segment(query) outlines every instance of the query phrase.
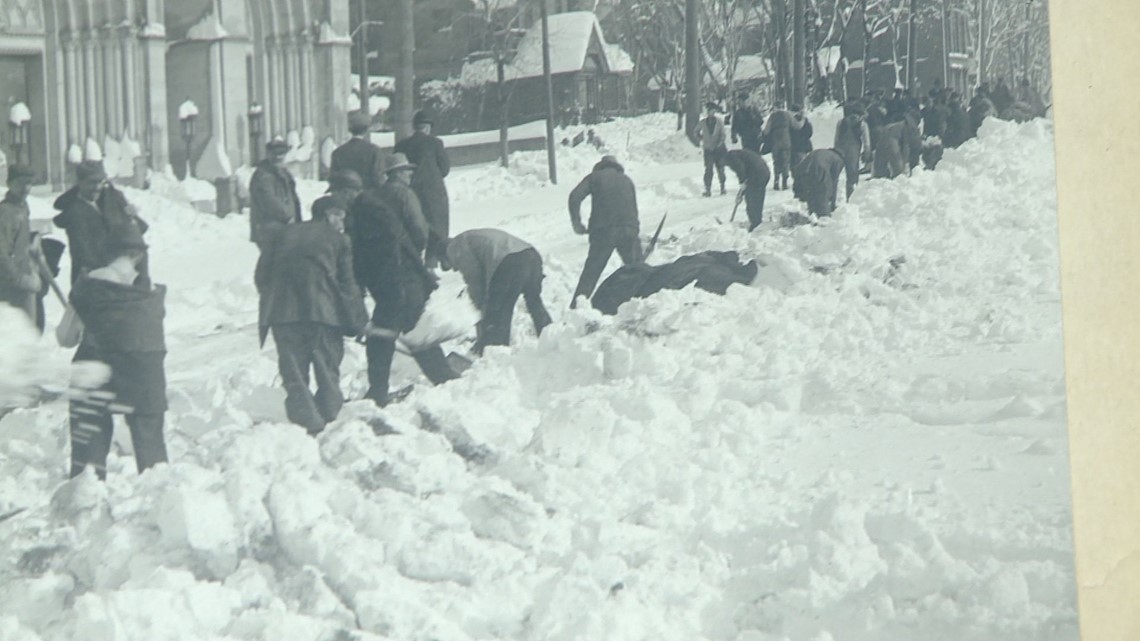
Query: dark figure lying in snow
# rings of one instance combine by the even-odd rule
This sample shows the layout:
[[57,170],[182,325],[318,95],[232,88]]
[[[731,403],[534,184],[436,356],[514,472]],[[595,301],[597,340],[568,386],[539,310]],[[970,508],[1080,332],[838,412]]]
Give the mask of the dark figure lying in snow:
[[742,264],[735,251],[707,251],[697,254],[682,256],[671,263],[650,266],[644,263],[635,263],[621,267],[607,278],[597,289],[591,301],[594,308],[605,314],[614,315],[621,304],[635,298],[645,298],[665,289],[681,289],[694,282],[697,287],[707,291],[723,295],[732,283],[748,284],[757,276],[758,266],[755,261]]

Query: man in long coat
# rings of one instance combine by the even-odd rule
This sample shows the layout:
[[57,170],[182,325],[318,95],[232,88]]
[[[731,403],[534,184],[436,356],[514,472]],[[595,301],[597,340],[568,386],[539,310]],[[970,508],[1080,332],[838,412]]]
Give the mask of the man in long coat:
[[770,170],[761,155],[741,148],[729,151],[726,155],[726,164],[736,175],[743,188],[738,197],[738,205],[740,197],[744,199],[748,218],[750,222],[749,231],[754,230],[762,221],[763,211],[767,185],[771,177]]
[[[340,366],[344,352],[344,336],[358,336],[368,320],[362,293],[355,280],[350,242],[344,232],[345,211],[336,204],[316,212],[312,220],[290,225],[281,230],[272,246],[259,258],[255,279],[261,298],[259,313],[260,339],[263,345],[267,332],[272,331],[277,351],[279,371],[286,391],[285,409],[288,419],[315,435],[337,416],[345,400],[340,385]],[[310,388],[310,369],[317,388],[315,395]]]
[[[625,265],[642,261],[636,189],[633,182],[625,173],[624,168],[613,155],[605,155],[570,193],[568,202],[571,224],[575,233],[589,236],[589,251],[571,301],[571,308],[575,308],[578,296],[590,297],[612,254],[616,250]],[[582,224],[580,212],[581,204],[588,195],[591,199],[591,211],[588,227]]]
[[763,131],[765,141],[772,154],[775,174],[774,189],[786,189],[790,170],[791,154],[791,131],[803,127],[803,121],[794,119],[792,114],[783,108],[778,108],[768,119]]
[[410,184],[419,199],[422,210],[429,226],[429,233],[424,264],[433,269],[443,254],[449,234],[449,198],[444,180],[450,171],[450,162],[442,141],[431,134],[434,118],[428,110],[420,110],[413,117],[415,134],[396,143],[393,151],[404,154],[416,168]]
[[429,225],[423,213],[419,198],[411,186],[416,168],[402,153],[393,153],[388,159],[386,170],[386,181],[375,193],[399,219],[408,237],[420,256],[424,255],[430,236]]
[[732,116],[731,130],[733,143],[739,142],[743,148],[758,153],[760,152],[761,134],[763,127],[763,117],[752,105],[748,104],[748,94],[742,91],[737,97],[737,106]]
[[[54,207],[61,212],[53,218],[53,223],[66,231],[71,265],[71,281],[73,285],[81,276],[94,269],[106,266],[114,257],[110,247],[120,233],[137,232],[140,237],[147,231],[148,227],[122,193],[109,183],[102,162],[85,160],[76,167],[77,184],[54,200]],[[144,250],[138,266],[140,284],[149,284],[148,258]]]
[[276,235],[287,225],[302,221],[301,204],[296,192],[295,180],[284,164],[284,159],[290,148],[287,142],[278,138],[271,141],[266,145],[267,157],[258,163],[250,182],[250,211],[251,241],[255,243],[263,254],[268,249]]
[[0,303],[6,303],[23,311],[34,324],[37,320],[36,301],[41,282],[31,239],[27,198],[35,172],[25,165],[11,165],[8,172],[8,191],[0,204]]
[[844,116],[837,125],[835,134],[834,149],[840,153],[844,160],[845,166],[845,175],[846,197],[849,200],[859,180],[861,163],[872,157],[869,127],[864,120],[863,106],[853,103],[844,106]]
[[348,118],[348,127],[352,137],[333,151],[329,167],[330,174],[345,171],[354,171],[367,188],[377,188],[384,182],[385,153],[368,139],[368,134],[371,123],[371,119],[367,112],[357,111],[351,113]]
[[476,354],[481,354],[485,345],[509,345],[513,312],[518,298],[522,296],[538,335],[552,320],[541,299],[543,272],[542,258],[534,247],[519,238],[497,229],[476,229],[460,233],[448,242],[446,267],[456,269],[463,276],[470,299],[482,316],[477,328]]
[[834,149],[823,149],[813,151],[804,157],[794,170],[794,196],[807,204],[810,213],[820,216],[829,216],[835,210],[839,178],[845,167],[844,157]]
[[164,414],[167,408],[164,360],[166,351],[164,337],[165,287],[140,278],[138,267],[145,256],[146,246],[136,225],[125,223],[111,228],[104,249],[110,258],[106,264],[84,272],[72,287],[70,300],[84,327],[83,337],[72,362],[98,361],[110,366],[110,379],[97,390],[74,394],[70,402],[71,478],[78,475],[90,464],[100,479],[106,479],[106,463],[112,442],[115,413],[124,414],[130,433],[139,473],[167,459],[164,435]]
[[[420,252],[399,216],[381,196],[378,190],[365,190],[354,200],[349,214],[355,273],[358,282],[375,301],[371,319],[365,329],[369,387],[365,396],[380,406],[386,405],[391,399],[389,392],[391,368],[396,346],[396,335],[411,331],[416,325],[424,311],[428,297],[436,287],[436,280],[423,262]],[[420,368],[434,385],[459,377],[447,361],[442,349],[437,345],[412,354]]]

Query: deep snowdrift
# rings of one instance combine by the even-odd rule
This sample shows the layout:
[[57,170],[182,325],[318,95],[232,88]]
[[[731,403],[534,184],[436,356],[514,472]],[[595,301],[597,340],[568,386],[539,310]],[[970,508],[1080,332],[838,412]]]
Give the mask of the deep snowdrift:
[[[253,337],[252,250],[243,218],[214,219],[140,192],[130,192],[152,224],[153,273],[171,289],[168,436],[173,462],[135,478],[129,455],[113,455],[106,486],[86,477],[60,486],[66,448],[64,403],[16,411],[0,422],[0,509],[28,505],[29,511],[0,525],[0,639],[536,639],[776,640],[1077,639],[1068,495],[1051,123],[987,123],[980,139],[948,153],[937,171],[862,184],[852,201],[819,225],[781,226],[780,214],[801,209],[771,191],[767,222],[753,234],[722,223],[726,199],[699,200],[699,157],[661,115],[600,126],[598,135],[619,150],[646,197],[642,209],[674,208],[656,262],[704,249],[734,249],[764,264],[756,283],[720,297],[691,288],[629,303],[614,317],[565,309],[584,250],[565,223],[564,193],[597,158],[596,150],[559,150],[564,185],[544,188],[544,154],[517,154],[510,168],[482,167],[455,174],[448,187],[472,226],[496,220],[538,245],[548,259],[547,301],[557,321],[537,340],[524,313],[515,314],[515,347],[490,349],[463,378],[439,388],[419,387],[408,400],[383,412],[357,401],[317,440],[265,416],[280,416],[272,347],[258,353]],[[363,392],[361,349],[350,346],[344,368],[349,396]],[[379,417],[391,428],[379,436],[364,420]],[[825,146],[832,129],[817,124],[816,145]]]

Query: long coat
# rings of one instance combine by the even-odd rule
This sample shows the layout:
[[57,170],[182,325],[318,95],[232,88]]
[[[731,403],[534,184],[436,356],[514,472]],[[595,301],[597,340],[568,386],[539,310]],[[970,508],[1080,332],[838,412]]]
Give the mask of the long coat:
[[85,276],[76,282],[70,294],[71,302],[84,325],[84,338],[76,353],[76,360],[92,360],[104,362],[111,367],[111,379],[101,388],[114,394],[114,403],[124,411],[145,414],[161,413],[166,410],[165,377],[162,363],[166,352],[163,323],[165,314],[165,286],[125,285]]
[[377,191],[377,195],[400,220],[409,239],[417,250],[422,253],[426,247],[429,231],[429,225],[423,213],[419,199],[415,192],[408,186],[397,180],[388,180]]
[[353,260],[349,239],[324,221],[307,221],[284,228],[268,251],[262,254],[256,267],[255,280],[260,295],[259,316],[260,339],[263,345],[269,326],[293,323],[314,323],[338,328],[346,335],[356,335],[368,320],[362,294],[354,277]]
[[29,211],[26,203],[17,201],[6,195],[0,203],[0,301],[10,301],[16,296],[34,291],[26,288],[24,281],[29,275],[36,273],[29,250],[30,246]]
[[346,170],[354,171],[362,180],[365,188],[372,188],[379,187],[384,181],[385,154],[380,148],[363,137],[355,136],[335,149],[332,154],[330,165],[330,173]]
[[410,162],[416,166],[411,185],[419,199],[421,208],[430,228],[430,234],[439,242],[449,238],[449,198],[444,179],[450,173],[450,162],[442,141],[437,137],[421,132],[417,132],[395,145],[393,152],[405,154]]
[[845,168],[844,157],[834,149],[812,150],[794,169],[794,194],[796,198],[808,204],[809,211],[817,216],[830,215],[836,206],[838,181]]
[[301,221],[301,205],[296,192],[295,180],[286,168],[274,165],[271,160],[267,159],[259,163],[251,178],[250,185],[250,211],[251,241],[260,244],[272,241],[275,234],[286,225]]
[[587,196],[591,196],[591,212],[587,228],[593,233],[612,228],[632,228],[635,232],[639,230],[638,208],[634,183],[625,173],[622,165],[615,161],[601,161],[594,166],[592,172],[584,178],[569,194],[568,204],[572,222],[580,220],[580,206]]
[[380,326],[402,332],[410,331],[416,324],[424,310],[428,296],[436,287],[436,280],[428,271],[415,245],[399,217],[386,203],[374,189],[362,193],[353,203],[349,214],[355,273],[357,282],[366,289],[376,303],[371,322]]
[[786,110],[776,110],[769,118],[763,129],[763,135],[767,146],[773,150],[791,148],[791,130],[802,128],[803,122],[793,118],[791,113]]
[[[117,256],[111,249],[112,234],[117,230],[124,230],[130,226],[141,235],[147,231],[148,225],[134,213],[134,209],[127,201],[124,195],[111,185],[106,185],[94,205],[79,196],[78,188],[73,187],[54,200],[54,207],[62,212],[53,218],[53,223],[67,233],[71,265],[71,284],[75,284],[81,276],[94,269],[105,266]],[[149,285],[148,260],[145,256],[138,266],[140,285]]]

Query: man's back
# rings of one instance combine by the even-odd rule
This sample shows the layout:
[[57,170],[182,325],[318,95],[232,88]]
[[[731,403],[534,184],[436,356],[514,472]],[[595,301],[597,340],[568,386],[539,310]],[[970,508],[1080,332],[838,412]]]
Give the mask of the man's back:
[[632,181],[624,172],[624,168],[616,162],[599,162],[592,171],[571,193],[571,206],[574,211],[587,194],[591,197],[591,213],[589,221],[589,229],[623,226],[638,226],[638,216],[635,187]]
[[365,188],[379,187],[383,183],[384,161],[384,153],[381,148],[361,137],[353,137],[333,151],[330,163],[330,173],[347,170],[355,171],[363,181]]
[[274,247],[259,260],[256,279],[264,301],[262,326],[298,322],[315,322],[339,327],[342,321],[338,312],[340,298],[349,293],[342,290],[350,284],[355,288],[355,282],[351,277],[352,259],[348,239],[326,222],[317,220],[298,223],[284,228],[277,237]]

